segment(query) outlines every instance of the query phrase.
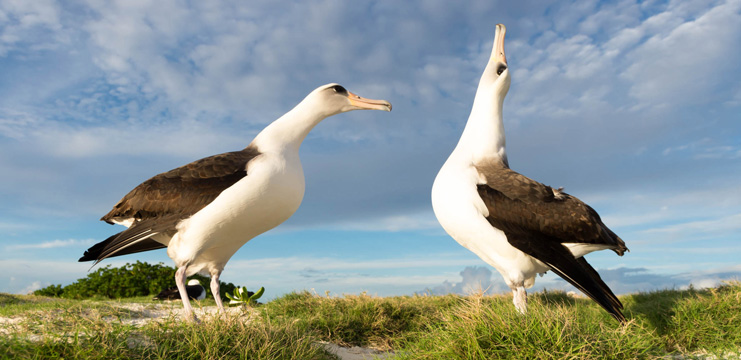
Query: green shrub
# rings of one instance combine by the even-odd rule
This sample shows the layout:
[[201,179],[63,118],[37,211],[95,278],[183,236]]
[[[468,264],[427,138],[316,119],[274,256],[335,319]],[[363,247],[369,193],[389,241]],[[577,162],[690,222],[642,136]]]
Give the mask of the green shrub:
[[[128,263],[121,267],[115,268],[108,265],[88,274],[86,278],[79,279],[75,282],[67,286],[53,285],[35,291],[34,295],[68,298],[73,299],[102,298],[124,298],[155,295],[162,290],[175,285],[174,276],[176,268],[159,263],[154,265],[138,261],[133,264]],[[234,284],[220,282],[220,290],[222,299],[226,299],[225,292],[233,292],[236,287]],[[199,275],[195,275],[191,278],[197,278],[207,290],[207,297],[211,297],[210,286],[210,279]]]
[[51,297],[61,297],[63,290],[63,289],[60,283],[56,285],[51,285],[45,288],[44,288],[34,291],[34,295],[44,296]]

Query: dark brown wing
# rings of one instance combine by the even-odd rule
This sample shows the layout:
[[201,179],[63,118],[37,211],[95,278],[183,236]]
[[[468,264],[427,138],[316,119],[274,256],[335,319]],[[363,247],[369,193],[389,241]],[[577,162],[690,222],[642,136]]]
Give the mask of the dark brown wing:
[[251,146],[243,150],[216,155],[199,160],[153,177],[136,187],[117,203],[112,210],[100,219],[109,223],[117,219],[134,219],[134,223],[127,229],[93,246],[86,251],[79,261],[95,261],[94,265],[106,258],[162,248],[166,247],[151,238],[159,234],[171,234],[180,221],[191,216],[211,202],[223,191],[247,175],[246,170],[248,162],[259,155],[259,151]]
[[249,147],[241,151],[225,153],[198,160],[183,166],[155,176],[144,182],[132,190],[117,203],[110,212],[100,219],[113,224],[112,219],[121,219],[132,218],[139,220],[168,215],[176,213],[186,218],[198,211],[214,200],[222,191],[246,176],[246,164],[260,154],[255,147]]
[[582,243],[607,245],[621,256],[627,249],[623,241],[604,224],[595,210],[577,198],[528,178],[502,165],[476,167],[485,177],[486,183],[478,185],[478,191],[488,208],[490,216],[506,227],[515,227],[548,236],[549,240],[561,243]]
[[583,258],[576,258],[562,243],[581,243],[609,245],[620,256],[627,249],[621,239],[606,227],[593,209],[576,198],[530,179],[501,165],[478,168],[486,180],[486,184],[478,184],[478,191],[489,212],[487,219],[492,225],[505,233],[509,244],[546,264],[556,273],[598,303],[619,321],[624,322],[625,318],[621,311],[623,306],[599,275]]

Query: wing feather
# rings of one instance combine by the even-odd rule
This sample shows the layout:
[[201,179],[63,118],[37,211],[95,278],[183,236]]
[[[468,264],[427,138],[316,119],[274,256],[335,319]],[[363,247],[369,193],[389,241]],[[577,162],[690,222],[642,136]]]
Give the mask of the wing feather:
[[576,287],[607,310],[613,317],[622,322],[626,321],[621,311],[623,306],[599,275],[583,257],[576,258],[563,243],[605,244],[621,256],[627,249],[623,241],[603,224],[598,214],[590,207],[576,198],[530,179],[511,170],[502,164],[496,167],[478,168],[487,182],[476,187],[489,213],[486,220],[493,226],[503,231],[511,245],[545,264],[561,277]]
[[204,207],[215,199],[223,190],[229,187],[247,175],[246,170],[248,162],[258,156],[259,152],[256,147],[251,146],[241,151],[220,154],[198,160],[183,166],[155,176],[142,183],[132,190],[117,203],[110,212],[100,219],[113,224],[114,220],[134,218],[135,221],[154,217],[173,214],[181,214],[184,218],[190,216]]
[[595,210],[577,198],[566,193],[528,178],[502,165],[476,168],[484,175],[485,183],[478,185],[478,192],[487,207],[490,216],[508,227],[516,227],[549,236],[547,240],[562,243],[578,243],[606,245],[621,256],[628,249],[622,240],[604,224]]
[[231,186],[247,175],[247,164],[260,154],[256,147],[248,146],[245,150],[220,154],[198,160],[183,166],[155,176],[142,183],[132,190],[117,203],[110,212],[100,219],[112,223],[134,219],[129,228],[89,248],[78,261],[95,261],[94,265],[106,258],[167,247],[154,240],[154,236],[161,234],[172,236],[179,222],[191,216],[213,201],[222,191]]

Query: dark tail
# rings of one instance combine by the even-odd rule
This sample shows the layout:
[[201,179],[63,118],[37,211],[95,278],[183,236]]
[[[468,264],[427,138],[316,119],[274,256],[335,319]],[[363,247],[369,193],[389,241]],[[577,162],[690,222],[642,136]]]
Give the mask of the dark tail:
[[617,320],[623,324],[627,321],[621,310],[623,309],[623,305],[601,278],[594,268],[582,257],[574,260],[576,262],[561,263],[559,267],[552,266],[553,271],[577,288],[600,305]]
[[101,253],[109,243],[110,243],[117,237],[121,234],[120,232],[111,236],[105,240],[94,245],[84,252],[83,256],[77,261],[79,262],[93,261],[97,260]]
[[96,261],[96,263],[106,258],[153,250],[158,249],[165,248],[166,246],[156,241],[149,239],[142,240],[114,253],[114,254],[103,256],[102,255],[119,236],[123,232],[120,232],[111,236],[105,240],[98,243],[89,248],[78,261],[81,262],[92,261]]

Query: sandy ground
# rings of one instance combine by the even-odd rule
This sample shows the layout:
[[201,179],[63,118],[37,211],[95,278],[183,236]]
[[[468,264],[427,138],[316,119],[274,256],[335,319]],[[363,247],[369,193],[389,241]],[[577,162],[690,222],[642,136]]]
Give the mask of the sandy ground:
[[[175,302],[164,302],[161,304],[149,304],[121,303],[116,305],[132,312],[132,317],[123,321],[128,325],[141,326],[153,321],[160,321],[174,317],[181,321],[184,320],[182,306],[179,301]],[[345,347],[335,344],[327,342],[319,342],[325,349],[344,360],[387,359],[394,355],[393,353],[360,347]],[[12,331],[12,327],[25,319],[21,317],[0,317],[0,335],[6,335]],[[194,308],[197,319],[204,319],[218,316],[218,308],[214,306]],[[230,307],[226,309],[228,313],[237,316],[244,316],[244,309],[237,307]],[[35,336],[34,340],[41,340],[41,338]]]
[[332,343],[324,342],[320,342],[325,349],[341,358],[343,360],[389,359],[393,356],[393,352],[388,352],[360,347],[343,347]]

